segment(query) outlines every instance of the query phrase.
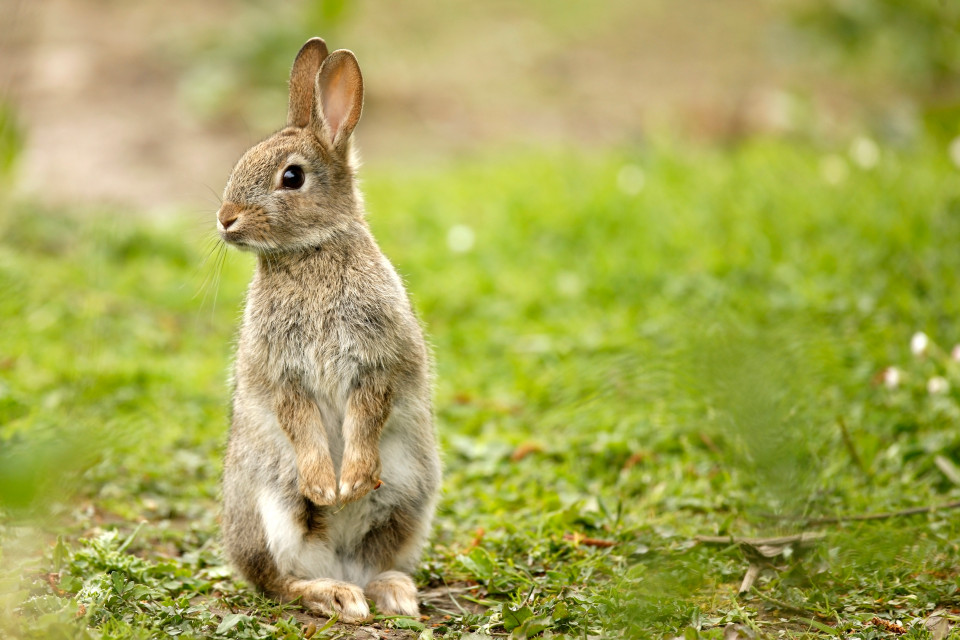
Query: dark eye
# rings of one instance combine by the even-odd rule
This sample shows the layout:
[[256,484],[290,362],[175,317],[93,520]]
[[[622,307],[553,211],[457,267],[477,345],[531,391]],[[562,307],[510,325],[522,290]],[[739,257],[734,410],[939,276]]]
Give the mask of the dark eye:
[[281,183],[282,188],[294,190],[300,188],[304,183],[305,178],[303,170],[300,166],[292,165],[287,167],[283,173]]

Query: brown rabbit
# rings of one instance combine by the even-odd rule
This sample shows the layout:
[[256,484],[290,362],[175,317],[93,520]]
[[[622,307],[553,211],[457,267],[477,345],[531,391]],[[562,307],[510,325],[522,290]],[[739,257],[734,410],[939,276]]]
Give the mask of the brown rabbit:
[[418,615],[417,590],[411,578],[430,528],[440,477],[440,465],[432,422],[430,361],[422,333],[399,276],[378,247],[366,223],[351,150],[351,134],[362,113],[363,87],[359,65],[350,50],[328,53],[324,41],[314,37],[300,49],[291,72],[287,126],[246,152],[230,175],[218,215],[218,232],[227,243],[258,254],[257,267],[248,292],[236,356],[232,420],[223,474],[223,542],[234,567],[261,590],[284,601],[300,598],[306,607],[353,622],[370,618],[369,596],[382,614]]

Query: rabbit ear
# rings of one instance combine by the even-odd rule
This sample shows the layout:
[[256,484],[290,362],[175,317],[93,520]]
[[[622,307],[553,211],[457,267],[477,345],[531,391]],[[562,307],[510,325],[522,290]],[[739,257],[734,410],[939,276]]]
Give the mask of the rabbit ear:
[[321,134],[335,151],[341,152],[345,149],[351,134],[361,115],[363,99],[363,81],[358,63],[352,51],[340,49],[330,54],[323,63],[317,77],[315,125],[322,130]]
[[290,93],[287,122],[287,126],[305,127],[310,123],[315,91],[315,80],[318,72],[329,52],[323,39],[316,37],[307,41],[299,51],[294,61],[290,76]]

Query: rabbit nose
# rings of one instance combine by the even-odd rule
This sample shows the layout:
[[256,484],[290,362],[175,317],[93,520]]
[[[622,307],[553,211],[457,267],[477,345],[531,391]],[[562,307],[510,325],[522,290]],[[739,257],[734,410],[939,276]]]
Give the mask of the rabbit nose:
[[239,217],[240,213],[240,208],[234,203],[228,201],[223,203],[217,214],[218,219],[220,223],[225,230],[231,227]]

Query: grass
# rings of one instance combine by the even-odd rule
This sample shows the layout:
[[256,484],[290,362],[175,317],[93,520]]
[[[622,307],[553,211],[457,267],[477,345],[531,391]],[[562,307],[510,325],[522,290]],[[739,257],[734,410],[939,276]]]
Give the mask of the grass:
[[[957,514],[948,510],[872,521],[814,522],[817,518],[893,511],[960,500],[960,364],[949,353],[959,331],[960,183],[943,147],[930,143],[911,149],[884,148],[872,169],[810,145],[760,140],[734,148],[684,148],[668,143],[608,152],[527,151],[433,169],[364,174],[370,222],[383,247],[403,274],[432,340],[437,363],[436,413],[447,473],[434,536],[416,580],[426,592],[452,584],[450,595],[423,608],[430,620],[378,619],[377,624],[414,637],[591,636],[721,638],[730,624],[746,637],[891,637],[875,618],[901,622],[913,638],[934,637],[925,624],[933,614],[952,625],[960,613]],[[210,253],[211,214],[201,219],[147,220],[122,212],[57,212],[8,201],[0,218],[0,498],[0,636],[34,638],[259,637],[348,637],[355,631],[265,600],[231,577],[217,545],[217,493],[227,408],[231,343],[252,263],[247,255]],[[766,562],[751,591],[736,595],[755,551],[749,545],[701,543],[696,535],[771,536],[802,531],[825,534],[811,549],[788,544]],[[922,330],[931,340],[921,355],[911,354],[910,338]]]

